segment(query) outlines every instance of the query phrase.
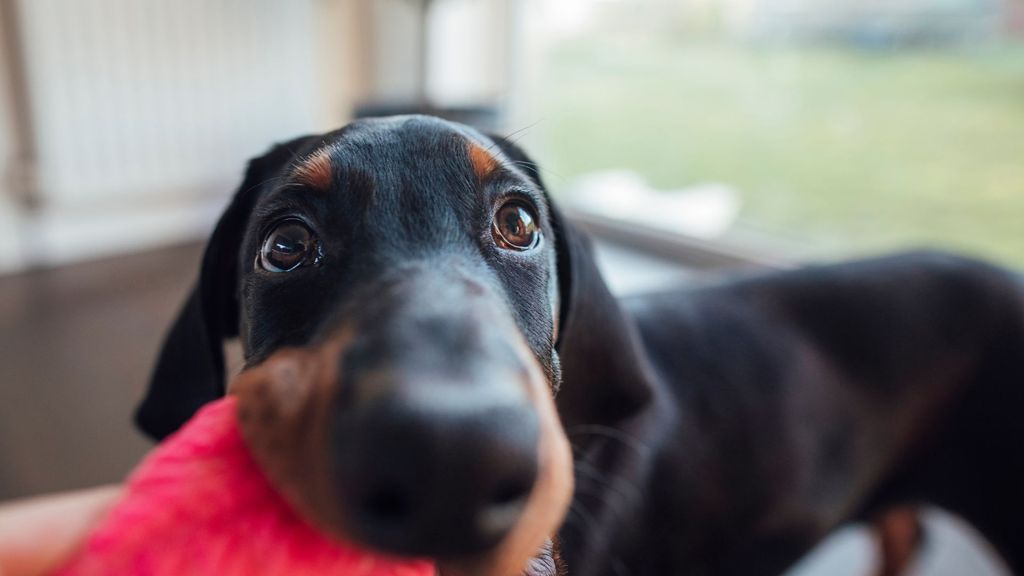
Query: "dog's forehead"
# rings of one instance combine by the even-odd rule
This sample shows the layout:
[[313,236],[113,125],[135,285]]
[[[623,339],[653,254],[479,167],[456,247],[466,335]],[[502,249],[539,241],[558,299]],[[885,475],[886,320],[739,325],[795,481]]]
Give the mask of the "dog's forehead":
[[290,168],[290,179],[300,184],[322,190],[329,189],[339,173],[349,170],[380,177],[401,172],[408,176],[420,173],[435,175],[457,173],[471,174],[481,181],[487,178],[504,164],[501,152],[489,138],[469,127],[436,118],[423,116],[401,116],[358,120],[340,130],[327,134],[309,151],[298,158]]

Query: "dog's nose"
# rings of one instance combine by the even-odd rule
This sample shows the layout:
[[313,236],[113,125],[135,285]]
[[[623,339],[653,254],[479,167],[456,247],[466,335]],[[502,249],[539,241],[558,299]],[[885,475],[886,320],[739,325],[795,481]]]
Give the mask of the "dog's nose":
[[537,478],[539,427],[535,412],[514,386],[489,386],[403,382],[398,392],[336,412],[332,432],[336,455],[336,480],[348,527],[368,546],[398,554],[444,558],[484,551],[499,542],[518,520]]

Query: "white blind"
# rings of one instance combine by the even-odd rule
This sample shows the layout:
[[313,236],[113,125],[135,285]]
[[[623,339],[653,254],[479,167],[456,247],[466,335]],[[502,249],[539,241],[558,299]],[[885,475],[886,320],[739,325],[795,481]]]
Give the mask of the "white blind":
[[311,130],[315,121],[314,0],[23,0],[20,4],[29,91],[38,146],[40,192],[45,202],[53,206],[82,207],[155,195],[200,194],[237,182],[246,158],[266,148],[272,142]]

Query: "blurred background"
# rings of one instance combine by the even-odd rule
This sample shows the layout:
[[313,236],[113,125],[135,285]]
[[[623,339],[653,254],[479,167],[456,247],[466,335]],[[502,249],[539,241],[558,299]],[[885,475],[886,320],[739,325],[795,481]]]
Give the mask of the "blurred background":
[[[338,127],[356,116],[428,111],[510,136],[539,160],[548,184],[576,220],[597,236],[600,260],[617,294],[698,281],[743,267],[773,268],[921,246],[950,248],[1024,267],[1024,3],[1020,0],[518,0],[0,0],[0,499],[117,481],[149,446],[129,423],[164,331],[195,276],[203,241],[239,181],[245,160],[287,137]],[[954,563],[931,558],[951,574],[989,574],[985,556],[967,544]],[[865,545],[848,555],[825,554],[829,574],[845,573],[867,554]]]

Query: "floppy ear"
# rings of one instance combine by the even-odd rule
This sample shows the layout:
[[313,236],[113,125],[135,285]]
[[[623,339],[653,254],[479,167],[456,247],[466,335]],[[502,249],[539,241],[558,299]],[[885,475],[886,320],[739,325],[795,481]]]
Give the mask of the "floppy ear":
[[271,186],[273,180],[314,137],[306,136],[274,147],[264,155],[250,161],[243,181],[215,228],[205,250],[197,282],[165,339],[147,392],[135,415],[136,424],[148,435],[159,440],[174,432],[204,404],[224,395],[224,371],[223,340],[239,335],[238,286],[239,251],[246,224],[255,203],[265,187]]
[[547,197],[554,230],[559,291],[559,328],[556,349],[561,364],[562,382],[556,401],[565,427],[583,424],[611,424],[631,415],[651,398],[649,375],[644,372],[643,355],[635,326],[609,290],[596,264],[590,238],[561,213],[544,185],[538,165],[518,146],[499,136],[490,136],[502,152],[542,189]]

